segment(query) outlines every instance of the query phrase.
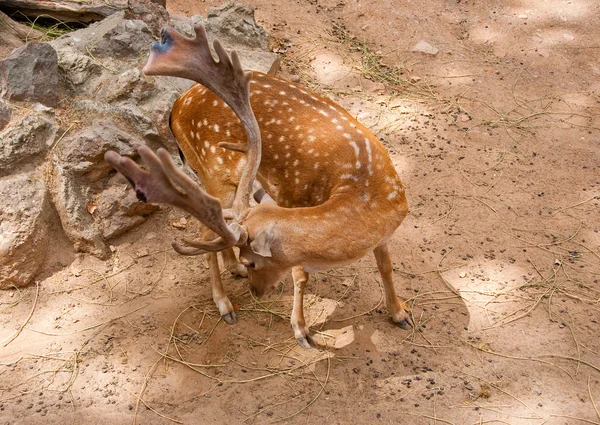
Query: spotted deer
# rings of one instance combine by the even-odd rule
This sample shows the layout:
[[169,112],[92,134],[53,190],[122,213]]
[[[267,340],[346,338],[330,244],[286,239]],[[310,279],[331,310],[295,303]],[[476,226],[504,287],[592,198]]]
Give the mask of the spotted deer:
[[[181,151],[204,185],[204,190],[175,166],[167,152],[160,148],[156,154],[146,147],[139,148],[139,153],[149,170],[143,170],[132,160],[109,150],[104,158],[131,182],[139,198],[147,202],[166,203],[190,213],[214,233],[201,240],[184,240],[185,246],[173,244],[175,251],[187,255],[207,254],[212,278],[213,298],[224,320],[232,324],[236,319],[234,309],[223,288],[216,253],[222,251],[226,267],[248,277],[251,291],[258,297],[270,290],[291,271],[294,283],[294,296],[290,323],[300,345],[309,348],[313,342],[303,315],[303,293],[310,274],[342,266],[356,261],[372,250],[384,285],[386,306],[394,323],[406,329],[411,322],[409,307],[396,296],[392,275],[392,265],[387,243],[408,212],[404,188],[386,150],[373,134],[336,103],[280,78],[256,72],[243,72],[236,52],[229,55],[218,41],[213,42],[218,61],[211,55],[204,27],[195,26],[196,38],[188,38],[168,27],[162,30],[161,41],[152,44],[150,56],[143,70],[146,75],[163,75],[187,78],[197,82],[174,103],[171,116],[171,127]],[[239,264],[232,249],[239,247]],[[259,203],[251,206],[251,195]]]

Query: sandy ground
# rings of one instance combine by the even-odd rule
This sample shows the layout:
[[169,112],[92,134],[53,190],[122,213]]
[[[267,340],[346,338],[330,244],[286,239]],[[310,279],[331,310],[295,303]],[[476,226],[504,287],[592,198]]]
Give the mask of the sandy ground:
[[[285,68],[282,74],[335,99],[372,130],[386,145],[408,190],[411,213],[391,240],[397,290],[412,305],[418,328],[408,333],[392,325],[382,303],[382,291],[372,256],[343,269],[312,276],[306,295],[312,329],[330,346],[323,350],[298,348],[290,330],[291,280],[286,280],[277,293],[259,301],[251,300],[245,281],[224,274],[225,283],[238,310],[239,322],[231,327],[220,321],[211,297],[208,273],[202,259],[177,256],[168,242],[196,229],[191,220],[180,230],[183,213],[164,208],[141,227],[113,243],[114,255],[108,262],[74,254],[66,241],[59,239],[37,286],[0,293],[0,417],[3,424],[239,423],[342,424],[356,423],[453,424],[600,424],[600,341],[598,337],[600,314],[600,169],[599,138],[600,116],[600,7],[594,0],[399,1],[255,0],[257,20],[273,35],[272,45],[283,54]],[[218,1],[168,0],[169,12],[184,15],[203,14]],[[422,39],[440,50],[436,57],[410,51]]]

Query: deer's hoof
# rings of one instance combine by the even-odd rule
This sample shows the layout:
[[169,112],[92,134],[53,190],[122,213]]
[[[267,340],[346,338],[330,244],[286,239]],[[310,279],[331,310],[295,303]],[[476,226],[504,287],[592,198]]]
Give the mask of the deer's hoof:
[[237,316],[235,312],[233,310],[232,312],[225,314],[221,316],[222,320],[226,322],[227,324],[232,325],[236,323],[237,321]]
[[406,330],[410,329],[411,325],[409,323],[408,318],[407,320],[403,320],[399,322],[395,322],[396,325],[405,330]]
[[308,340],[312,340],[313,339],[309,336],[306,337],[303,337],[297,338],[298,343],[304,348],[307,349],[312,349],[312,347]]

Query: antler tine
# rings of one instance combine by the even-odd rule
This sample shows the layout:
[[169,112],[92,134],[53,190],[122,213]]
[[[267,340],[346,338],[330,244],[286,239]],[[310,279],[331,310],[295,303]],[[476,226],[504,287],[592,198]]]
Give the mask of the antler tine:
[[[143,161],[148,166],[149,171],[142,170],[135,162],[112,151],[108,151],[105,155],[105,159],[127,178],[134,187],[138,198],[146,202],[170,204],[191,214],[220,236],[214,240],[201,243],[196,241],[190,244],[204,252],[211,251],[219,251],[245,242],[248,235],[244,228],[236,224],[229,225],[225,222],[220,201],[205,192],[192,180],[178,169],[174,164],[166,150],[160,148],[155,155],[147,146],[141,146],[138,151]],[[179,185],[178,189],[174,184]]]
[[[211,241],[202,241],[185,238],[182,240],[188,247],[183,247],[175,243],[171,243],[174,250],[180,254],[190,256],[200,255],[209,252],[221,251],[232,246],[224,239],[219,237]],[[245,229],[241,227],[237,222],[231,222],[230,227],[235,233],[239,232],[241,241],[244,242],[247,238],[247,233]]]
[[[249,95],[249,83],[253,73],[243,71],[239,57],[236,51],[232,51],[230,57],[219,40],[215,40],[213,44],[216,53],[219,59],[219,63],[229,71],[235,85],[230,81],[219,87],[207,86],[229,104],[241,121],[247,134],[247,143],[245,149],[229,145],[221,146],[235,150],[244,150],[248,158],[247,164],[241,176],[232,206],[234,217],[238,221],[244,218],[249,209],[253,185],[261,161],[261,138],[259,128],[250,104]],[[199,25],[195,27],[197,38],[200,38],[200,43],[208,48],[206,40],[206,32],[203,26]],[[236,88],[234,99],[227,100],[227,95],[233,95],[227,90]]]

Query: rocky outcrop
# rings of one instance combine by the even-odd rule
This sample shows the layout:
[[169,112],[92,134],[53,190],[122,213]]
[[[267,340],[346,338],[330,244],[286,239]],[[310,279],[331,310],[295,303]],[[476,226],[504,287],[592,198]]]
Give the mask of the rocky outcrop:
[[254,16],[254,7],[243,3],[234,2],[230,2],[220,7],[209,9],[208,16],[205,22],[205,26],[212,39],[217,38],[224,44],[234,48],[241,47],[245,49],[255,49],[268,51],[268,38],[266,33],[263,28],[256,23]]
[[30,113],[32,114],[22,115],[7,126],[0,134],[0,177],[7,175],[22,167],[29,168],[38,167],[45,157],[46,152],[48,151],[54,142],[57,133],[58,127],[55,121],[45,114],[39,113]]
[[40,169],[31,172],[16,174],[6,178],[0,178],[0,198],[2,202],[0,206],[0,289],[22,286],[29,284],[40,270],[44,262],[48,245],[48,222],[51,212],[51,207],[47,194],[46,186]]
[[31,43],[14,50],[8,57],[0,61],[0,96],[6,100],[17,101],[38,102],[51,107],[56,107],[58,103],[58,87],[59,79],[57,54],[53,47],[46,43]]
[[[102,159],[107,150],[115,150],[126,156],[135,157],[137,146],[144,143],[118,128],[111,120],[94,120],[90,126],[61,142],[61,149],[56,151],[52,158],[52,197],[65,232],[77,250],[88,252],[101,257],[107,256],[108,252],[105,242],[108,238],[116,236],[144,221],[144,217],[158,208],[152,205],[143,205],[138,201],[124,196],[120,199],[110,195],[116,193],[105,181],[112,171],[112,167]],[[117,216],[112,216],[109,212],[118,212]],[[123,186],[119,193],[125,195]]]
[[[65,35],[49,43],[32,43],[17,50],[0,64],[0,116],[0,194],[8,202],[0,204],[0,288],[23,285],[30,282],[43,263],[51,236],[47,221],[58,215],[62,230],[77,250],[101,257],[109,256],[108,242],[143,222],[159,207],[138,201],[126,180],[104,161],[104,152],[112,150],[135,159],[138,146],[165,147],[176,156],[177,150],[169,126],[172,104],[193,82],[177,78],[144,76],[141,70],[158,29],[169,17],[162,7],[147,0],[128,0],[129,7],[85,28]],[[277,56],[260,48],[266,46],[266,35],[255,23],[251,8],[232,5],[211,12],[209,28],[215,30],[221,25],[230,25],[230,37],[219,30],[218,36],[240,51],[244,68],[274,73],[278,65]],[[176,26],[192,33],[193,19],[179,19]],[[243,31],[249,32],[247,38],[240,37]],[[226,15],[219,21],[220,12]]]

